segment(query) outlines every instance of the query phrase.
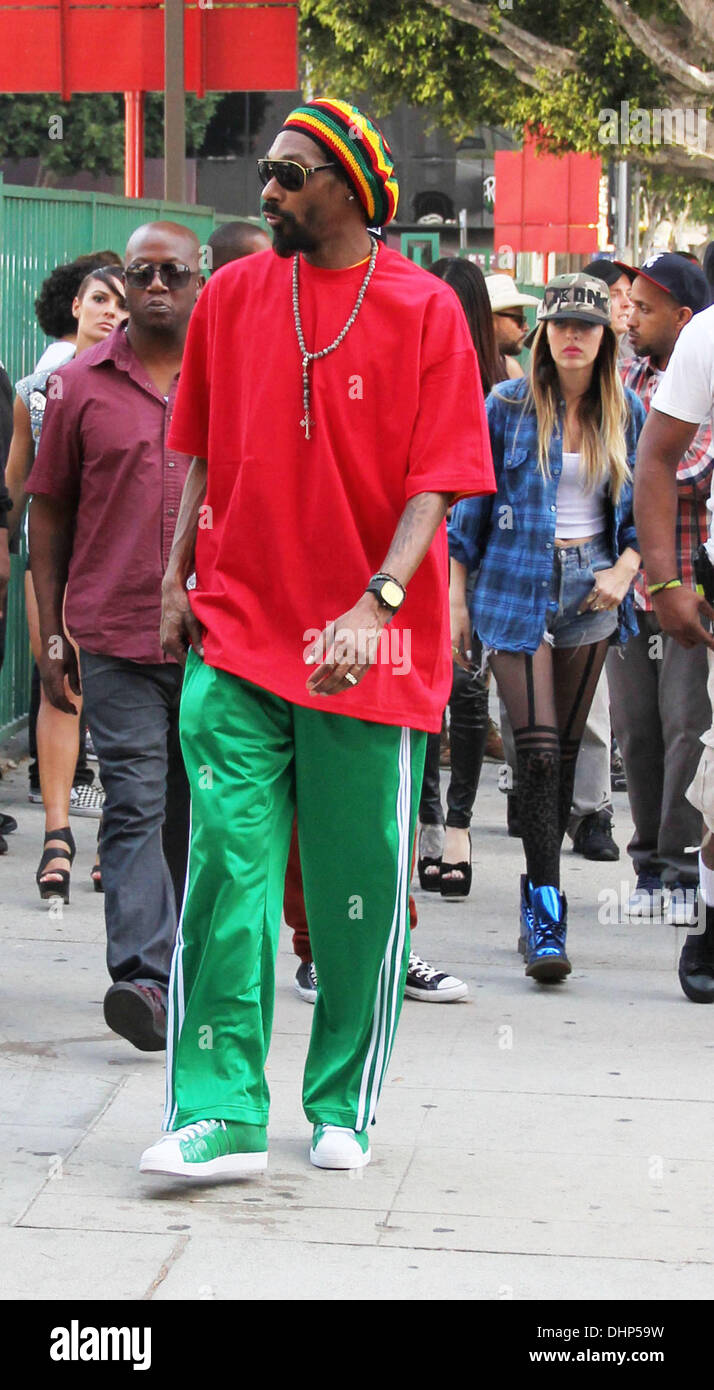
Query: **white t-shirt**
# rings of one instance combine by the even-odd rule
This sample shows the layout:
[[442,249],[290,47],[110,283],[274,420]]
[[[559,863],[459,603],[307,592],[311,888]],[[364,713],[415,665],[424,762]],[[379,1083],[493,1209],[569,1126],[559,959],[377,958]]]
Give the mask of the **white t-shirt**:
[[58,340],[49,345],[43,352],[34,369],[35,372],[44,370],[55,371],[70,361],[75,354],[76,349],[74,343]]
[[581,453],[562,451],[562,470],[556,493],[556,539],[571,539],[587,536],[596,536],[605,530],[607,525],[605,508],[606,482],[604,478],[593,491],[586,491],[581,473]]
[[[708,418],[714,431],[714,305],[694,315],[680,334],[669,362],[653,400],[651,408],[680,420],[698,425]],[[714,500],[711,494],[708,502],[710,538],[707,547],[714,562],[714,548],[712,520],[714,509]]]

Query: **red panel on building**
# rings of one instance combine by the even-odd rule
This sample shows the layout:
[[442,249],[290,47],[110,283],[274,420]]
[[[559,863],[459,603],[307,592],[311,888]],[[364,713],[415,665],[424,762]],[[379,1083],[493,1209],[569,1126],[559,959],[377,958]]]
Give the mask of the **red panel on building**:
[[[61,92],[66,98],[73,92],[144,90],[162,90],[164,82],[163,46],[164,10],[155,0],[19,0],[10,8],[0,8],[0,92]],[[247,0],[233,0],[230,6],[214,0],[210,7],[185,6],[186,88],[201,95],[206,91],[296,90],[297,86],[297,0],[267,0],[258,6]]]
[[601,174],[601,159],[590,155],[570,153],[563,156],[538,153],[535,141],[527,138],[522,152],[495,152],[496,189],[494,219],[494,247],[509,245],[515,251],[529,252],[587,254],[597,250],[598,194]]

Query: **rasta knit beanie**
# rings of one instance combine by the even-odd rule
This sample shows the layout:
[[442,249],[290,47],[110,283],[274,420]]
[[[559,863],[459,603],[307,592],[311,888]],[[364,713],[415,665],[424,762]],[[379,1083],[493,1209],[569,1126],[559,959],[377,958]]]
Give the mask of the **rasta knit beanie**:
[[369,224],[385,225],[395,216],[399,192],[390,148],[378,127],[354,106],[338,100],[320,99],[294,109],[287,118],[282,128],[297,130],[314,140],[330,159],[339,163],[365,210]]

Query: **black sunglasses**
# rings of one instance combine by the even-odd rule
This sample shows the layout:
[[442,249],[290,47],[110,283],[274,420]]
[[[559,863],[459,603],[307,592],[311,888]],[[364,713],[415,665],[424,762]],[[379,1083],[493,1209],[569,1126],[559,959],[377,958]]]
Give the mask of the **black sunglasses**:
[[185,288],[195,273],[188,265],[178,262],[153,263],[149,262],[138,262],[126,268],[123,272],[124,281],[132,288],[145,289],[151,285],[157,273],[163,284],[170,290]]
[[333,162],[307,168],[295,161],[289,160],[262,158],[257,161],[258,176],[264,188],[273,177],[284,190],[291,192],[299,191],[304,187],[308,177],[318,171],[337,167]]
[[517,311],[497,311],[497,316],[509,318],[513,321],[520,327],[524,329],[528,327],[527,321],[524,314]]

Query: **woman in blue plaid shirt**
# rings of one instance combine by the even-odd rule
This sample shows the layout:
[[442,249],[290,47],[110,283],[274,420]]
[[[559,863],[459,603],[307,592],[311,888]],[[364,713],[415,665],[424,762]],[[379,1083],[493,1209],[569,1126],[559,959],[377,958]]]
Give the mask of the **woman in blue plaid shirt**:
[[[541,982],[561,980],[572,970],[566,951],[567,902],[560,890],[560,850],[570,811],[577,754],[588,713],[610,641],[623,641],[634,628],[630,588],[640,566],[632,515],[631,471],[645,411],[634,393],[622,387],[616,367],[617,341],[610,324],[610,294],[605,283],[581,273],[557,276],[546,287],[534,336],[530,376],[498,385],[488,396],[487,409],[498,491],[494,496],[464,499],[455,506],[449,526],[451,563],[452,639],[456,661],[469,663],[472,631],[480,638],[508,710],[516,745],[521,825],[527,871],[521,878],[521,925],[519,948],[525,957],[527,975]],[[466,579],[477,570],[470,615],[466,606]]]

